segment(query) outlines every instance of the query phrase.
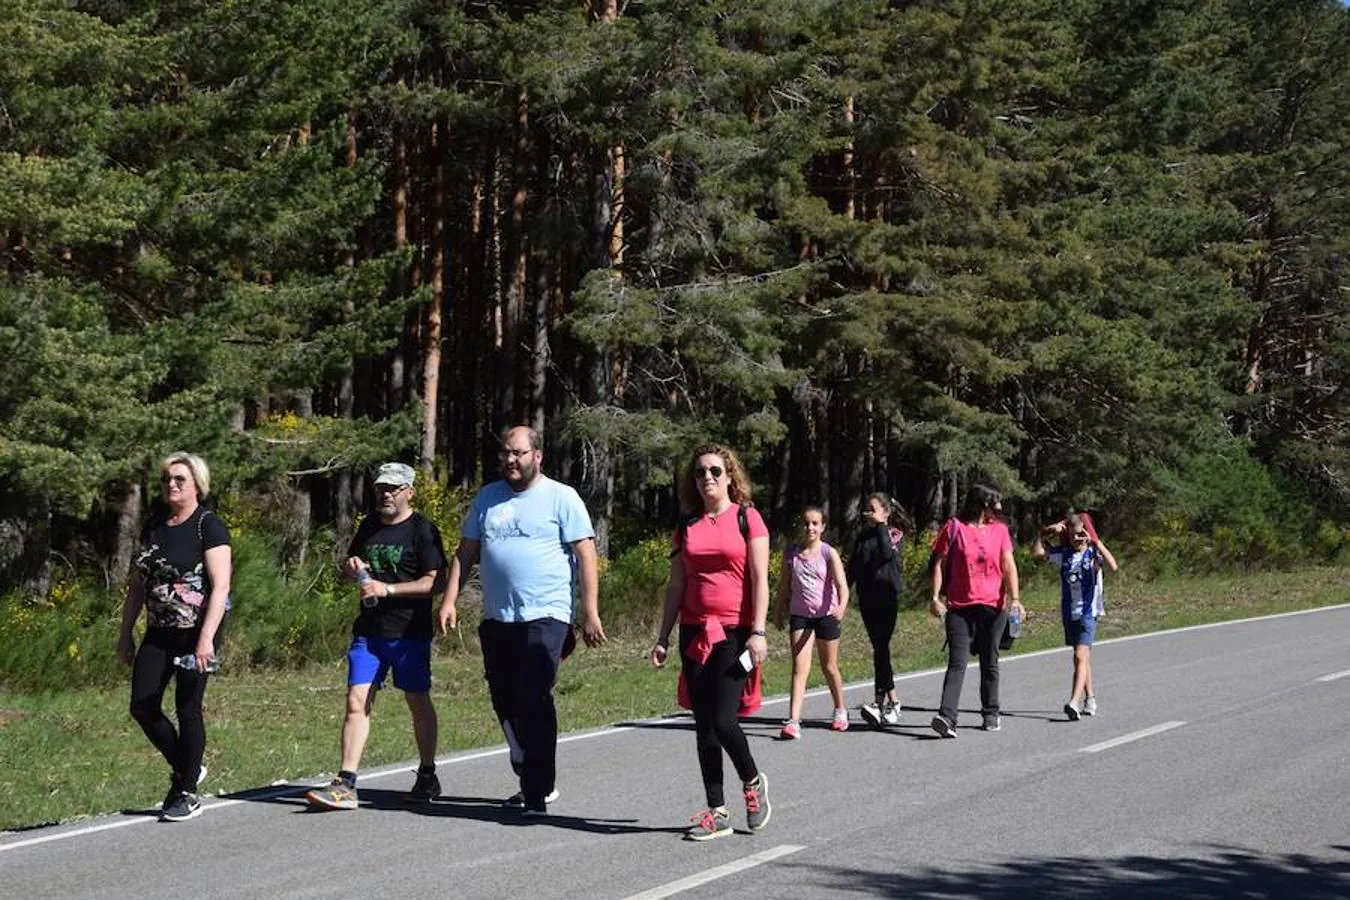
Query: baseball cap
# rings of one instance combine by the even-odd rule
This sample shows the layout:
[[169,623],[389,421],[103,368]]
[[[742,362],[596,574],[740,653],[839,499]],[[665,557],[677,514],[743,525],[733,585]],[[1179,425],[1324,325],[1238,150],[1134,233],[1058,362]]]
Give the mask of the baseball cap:
[[411,466],[402,463],[390,462],[379,466],[373,484],[408,485],[413,484],[415,480],[415,473]]

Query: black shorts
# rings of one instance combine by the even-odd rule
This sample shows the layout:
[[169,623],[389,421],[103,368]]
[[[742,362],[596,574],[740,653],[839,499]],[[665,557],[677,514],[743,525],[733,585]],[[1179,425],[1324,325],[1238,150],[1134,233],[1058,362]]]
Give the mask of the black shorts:
[[789,621],[789,628],[791,632],[804,631],[811,631],[820,640],[839,640],[841,636],[841,629],[839,620],[836,616],[811,617],[791,615]]

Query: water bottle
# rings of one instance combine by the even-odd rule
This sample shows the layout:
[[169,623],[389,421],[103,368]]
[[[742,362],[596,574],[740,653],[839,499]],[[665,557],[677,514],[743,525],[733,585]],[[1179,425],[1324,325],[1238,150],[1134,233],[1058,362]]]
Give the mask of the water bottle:
[[1022,621],[1020,613],[1015,607],[1010,614],[1008,625],[1008,636],[1014,639],[1020,637],[1022,626]]
[[[367,566],[363,566],[358,570],[357,581],[359,585],[364,585],[374,580]],[[378,598],[374,596],[362,596],[361,603],[364,608],[373,608],[378,605]]]
[[[198,671],[196,655],[191,653],[182,655],[173,659],[173,664],[187,671]],[[207,673],[212,673],[218,671],[220,664],[218,658],[212,657],[208,662],[204,670]]]

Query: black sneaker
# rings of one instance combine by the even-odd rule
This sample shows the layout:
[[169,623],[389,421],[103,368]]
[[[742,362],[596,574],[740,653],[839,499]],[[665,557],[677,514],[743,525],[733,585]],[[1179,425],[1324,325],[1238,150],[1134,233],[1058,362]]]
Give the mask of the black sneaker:
[[932,728],[937,734],[943,738],[957,738],[956,726],[942,715],[938,715],[933,718],[930,724]]
[[183,791],[179,791],[174,798],[163,807],[160,816],[160,821],[171,822],[185,821],[199,815],[201,811],[201,805],[197,795]]
[[[524,794],[522,790],[503,800],[503,806],[513,808],[521,808],[525,806]],[[546,805],[555,802],[559,797],[559,793],[556,788],[545,796],[544,800]]]
[[424,772],[418,771],[413,785],[406,795],[407,802],[432,802],[441,796],[441,787],[438,777],[435,772]]
[[987,714],[983,716],[983,730],[990,732],[996,732],[1001,730],[1001,718],[999,714]]

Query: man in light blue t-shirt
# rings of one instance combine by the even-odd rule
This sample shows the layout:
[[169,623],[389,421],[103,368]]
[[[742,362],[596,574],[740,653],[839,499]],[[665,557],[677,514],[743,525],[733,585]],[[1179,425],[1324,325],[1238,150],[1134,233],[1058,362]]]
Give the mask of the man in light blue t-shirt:
[[598,610],[598,561],[589,513],[574,489],[541,474],[542,442],[536,430],[519,425],[504,432],[500,454],[503,479],[482,487],[465,519],[437,621],[442,635],[457,625],[456,600],[475,562],[480,565],[484,607],[480,640],[491,699],[509,746],[512,765],[520,780],[520,792],[506,800],[506,805],[522,807],[526,815],[543,815],[556,795],[557,714],[552,692],[565,644],[571,635],[574,575],[579,576],[583,640],[592,648],[606,641]]

